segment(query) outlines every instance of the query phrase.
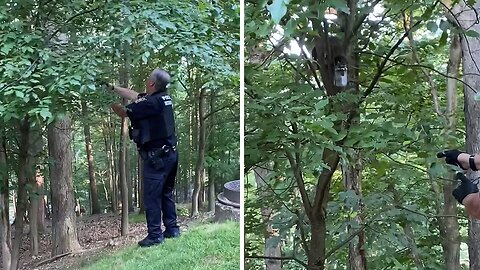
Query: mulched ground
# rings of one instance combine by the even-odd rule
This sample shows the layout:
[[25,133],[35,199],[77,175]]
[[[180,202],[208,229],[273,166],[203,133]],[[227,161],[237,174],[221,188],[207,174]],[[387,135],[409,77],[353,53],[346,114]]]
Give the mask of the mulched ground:
[[[20,252],[20,269],[25,270],[37,269],[42,270],[78,269],[80,264],[90,260],[95,260],[98,254],[106,252],[111,252],[135,243],[144,238],[146,234],[146,223],[138,223],[130,224],[129,231],[129,235],[122,237],[120,234],[121,222],[120,215],[106,214],[77,218],[79,240],[83,250],[37,267],[38,263],[50,258],[51,254],[51,227],[47,225],[47,233],[41,236],[40,241],[40,249],[39,256],[31,256],[29,249],[30,246],[28,234],[28,225],[26,228],[23,241]],[[179,222],[182,232],[186,231],[192,222],[202,222],[202,220],[207,220],[212,217],[208,214],[194,219],[186,217],[179,216]]]

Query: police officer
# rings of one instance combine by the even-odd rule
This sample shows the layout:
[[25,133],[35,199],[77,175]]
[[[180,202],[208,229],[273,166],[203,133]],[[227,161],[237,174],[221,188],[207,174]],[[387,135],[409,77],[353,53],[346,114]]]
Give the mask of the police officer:
[[[167,93],[167,86],[170,81],[170,76],[165,70],[155,69],[146,82],[146,93],[141,94],[129,89],[111,85],[107,86],[121,96],[134,101],[125,107],[118,103],[112,105],[113,112],[122,117],[128,117],[132,123],[129,132],[130,137],[137,145],[140,154],[144,162],[144,202],[146,213],[148,235],[138,243],[142,248],[162,243],[165,238],[179,237],[180,233],[177,223],[176,209],[173,194],[174,186],[178,163],[178,155],[176,149],[176,139],[174,118],[171,98]],[[165,231],[160,230],[162,218],[165,227]]]
[[[464,205],[467,213],[470,216],[477,219],[480,219],[480,201],[479,190],[476,183],[474,183],[470,180],[462,173],[458,173],[457,178],[461,180],[460,184],[452,193],[459,203]],[[472,155],[455,149],[442,152],[437,155],[440,158],[445,158],[445,163],[458,166],[464,170],[470,169],[474,171],[479,170],[480,166],[480,155]]]

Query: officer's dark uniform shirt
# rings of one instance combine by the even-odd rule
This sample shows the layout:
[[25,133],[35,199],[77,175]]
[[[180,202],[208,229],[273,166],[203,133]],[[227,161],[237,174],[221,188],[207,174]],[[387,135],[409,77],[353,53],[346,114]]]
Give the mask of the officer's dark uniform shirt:
[[176,146],[177,141],[175,131],[175,124],[173,112],[173,105],[170,96],[165,92],[159,92],[157,91],[150,95],[143,93],[139,94],[137,100],[126,106],[126,113],[131,121],[133,129],[139,129],[142,137],[139,142],[135,141],[140,149],[145,150],[155,147],[160,147],[164,145]]

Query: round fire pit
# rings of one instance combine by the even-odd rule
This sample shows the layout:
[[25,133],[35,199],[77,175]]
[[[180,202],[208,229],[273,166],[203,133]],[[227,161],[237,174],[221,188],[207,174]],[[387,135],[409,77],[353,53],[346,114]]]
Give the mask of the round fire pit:
[[223,191],[219,195],[218,193],[215,211],[215,221],[219,222],[229,220],[234,220],[239,221],[240,217],[240,180],[234,180],[236,181],[231,181],[224,184]]

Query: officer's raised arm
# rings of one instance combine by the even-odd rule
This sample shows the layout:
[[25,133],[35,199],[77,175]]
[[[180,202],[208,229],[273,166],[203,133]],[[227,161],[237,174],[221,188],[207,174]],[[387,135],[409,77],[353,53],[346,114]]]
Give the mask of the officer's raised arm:
[[110,89],[115,92],[122,97],[128,99],[132,100],[136,100],[138,97],[138,95],[139,93],[135,91],[130,89],[117,86],[113,85],[110,85]]
[[127,114],[125,108],[122,104],[118,103],[115,103],[111,105],[112,110],[119,116],[122,117],[127,117]]

